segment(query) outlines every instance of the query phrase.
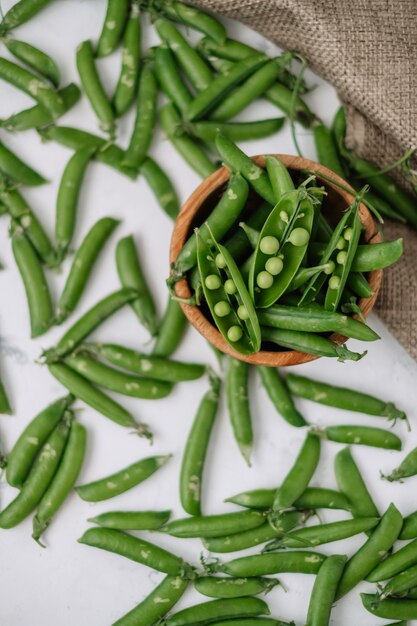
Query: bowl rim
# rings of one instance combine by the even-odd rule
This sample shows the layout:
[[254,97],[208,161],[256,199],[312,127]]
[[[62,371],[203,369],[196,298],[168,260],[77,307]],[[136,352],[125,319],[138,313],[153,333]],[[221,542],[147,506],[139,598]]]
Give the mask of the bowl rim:
[[[260,351],[252,354],[244,355],[234,350],[222,336],[216,327],[211,323],[198,306],[179,301],[181,306],[189,322],[206,340],[223,353],[251,364],[274,367],[288,366],[310,362],[320,357],[295,350],[275,351]],[[200,183],[183,205],[175,222],[170,245],[170,262],[172,267],[188,236],[190,226],[201,206],[210,195],[227,182],[232,172],[223,165]],[[320,178],[320,174],[334,179],[338,183],[346,187],[352,187],[348,183],[328,168],[314,161],[300,157],[283,154],[253,155],[252,160],[261,167],[265,168],[265,156],[274,156],[280,159],[288,169],[297,170],[307,169],[315,173],[318,179],[325,187],[330,187],[341,196],[347,206],[353,202],[354,195],[328,180]],[[369,298],[361,298],[358,304],[364,318],[371,312],[376,302],[382,284],[382,270],[374,270],[367,276],[374,293]],[[370,212],[362,202],[359,208],[361,220],[365,227],[365,236],[368,243],[381,243],[383,239]],[[186,276],[175,284],[175,294],[178,298],[185,299],[190,298],[192,294]],[[336,344],[343,344],[348,339],[340,334],[334,333],[328,338]],[[354,319],[360,319],[358,315],[353,315]]]

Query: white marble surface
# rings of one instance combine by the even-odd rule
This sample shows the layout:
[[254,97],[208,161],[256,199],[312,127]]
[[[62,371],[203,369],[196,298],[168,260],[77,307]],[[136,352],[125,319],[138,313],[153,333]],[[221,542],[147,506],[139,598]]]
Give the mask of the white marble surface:
[[[182,449],[195,412],[208,383],[204,380],[178,386],[169,398],[158,402],[122,400],[135,414],[151,424],[156,434],[153,449],[91,410],[80,406],[79,418],[89,429],[88,456],[79,482],[96,479],[147,455],[173,453],[173,458],[159,473],[141,485],[107,503],[90,505],[71,495],[45,536],[48,549],[42,550],[31,538],[31,519],[11,531],[0,531],[0,623],[9,626],[39,625],[48,626],[100,626],[110,624],[144,598],[163,576],[122,558],[83,546],[75,542],[87,527],[86,518],[110,509],[172,509],[177,517],[181,515],[177,485]],[[143,180],[132,182],[100,164],[90,166],[81,194],[75,243],[77,247],[90,226],[101,216],[109,215],[123,219],[102,256],[76,314],[66,326],[100,298],[119,286],[113,257],[116,238],[134,232],[145,270],[161,313],[166,299],[164,280],[168,272],[167,253],[172,225],[159,208]],[[0,259],[5,268],[0,274],[1,366],[15,412],[13,416],[0,418],[1,447],[8,451],[20,432],[35,413],[64,392],[44,367],[34,364],[42,349],[55,343],[64,329],[54,329],[44,337],[30,342],[25,297],[7,238],[7,220],[2,218],[0,232]],[[253,375],[251,399],[256,437],[252,469],[246,467],[235,446],[223,401],[211,441],[204,482],[204,512],[215,513],[234,510],[222,500],[232,494],[249,488],[274,486],[286,475],[305,434],[287,425],[275,412],[257,378]],[[344,384],[393,400],[408,412],[412,426],[416,427],[416,365],[392,337],[374,315],[370,321],[383,339],[369,347],[369,355],[360,362],[343,364],[322,360],[297,368],[298,372],[312,375],[339,384]],[[75,48],[81,40],[98,37],[106,2],[57,1],[15,35],[50,52],[62,68],[63,84],[76,79]],[[55,201],[59,179],[71,151],[54,144],[41,144],[35,131],[13,136],[1,132],[1,139],[42,172],[51,184],[24,192],[52,235]],[[417,478],[395,486],[379,480],[379,470],[388,471],[397,464],[404,454],[357,447],[353,452],[381,511],[393,500],[406,515],[417,508],[415,489]],[[274,615],[303,625],[313,577],[282,575],[288,594],[277,588],[267,597]],[[183,201],[199,182],[198,177],[184,164],[158,130],[151,152],[172,175]],[[148,339],[130,310],[124,310],[101,327],[94,337],[124,343],[140,349],[149,349]],[[362,609],[357,592],[373,588],[365,583],[337,604],[331,624],[371,626],[378,621]],[[313,424],[352,423],[384,426],[383,420],[335,411],[305,402],[299,402],[300,409]],[[327,123],[338,105],[334,90],[312,74],[307,77],[318,86],[307,98]],[[273,152],[294,153],[288,125],[278,136],[242,146],[250,153]],[[204,360],[215,365],[211,351],[191,328],[177,355],[186,360]],[[332,466],[335,454],[341,446],[325,443],[319,468],[312,484],[336,487]],[[150,538],[196,563],[202,548],[198,540],[181,541],[155,535]],[[96,132],[96,121],[85,98],[63,119],[64,123]],[[28,97],[1,83],[0,118],[29,105]],[[230,22],[230,33],[274,54],[275,47],[248,29]],[[98,65],[110,92],[117,78],[120,59],[118,53]],[[340,544],[324,546],[322,552],[351,554],[364,540],[364,535]],[[254,119],[278,114],[270,105],[258,103],[245,115]],[[53,297],[57,299],[70,263],[66,262],[61,275],[49,275]],[[310,132],[298,130],[299,142],[306,156],[315,158]],[[132,122],[132,112],[119,122],[119,141],[126,146]],[[416,444],[415,428],[409,435],[402,423],[395,430],[403,437],[405,453]],[[2,508],[17,494],[6,485],[3,476],[0,486]],[[180,608],[204,599],[190,589],[180,602]],[[143,48],[157,41],[146,22]],[[344,518],[342,513],[323,512],[326,521]],[[3,0],[4,11],[13,3]],[[360,346],[351,341],[352,350]]]

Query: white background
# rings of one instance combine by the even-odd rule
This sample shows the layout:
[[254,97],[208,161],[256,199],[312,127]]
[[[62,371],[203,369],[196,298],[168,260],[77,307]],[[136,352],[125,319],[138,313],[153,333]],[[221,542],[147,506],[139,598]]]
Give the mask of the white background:
[[[108,510],[171,508],[177,517],[182,515],[178,494],[178,475],[184,442],[207,383],[206,379],[177,386],[168,399],[155,402],[120,398],[123,404],[152,426],[156,437],[153,448],[88,408],[80,405],[79,418],[89,429],[88,454],[79,483],[104,476],[148,455],[173,453],[173,459],[147,482],[108,502],[90,505],[72,494],[44,536],[48,549],[42,550],[31,538],[31,518],[14,530],[0,531],[0,624],[10,626],[56,626],[108,626],[144,598],[163,576],[121,557],[80,545],[76,541],[87,527],[86,518]],[[133,182],[105,166],[94,163],[89,167],[81,195],[74,244],[75,248],[98,218],[108,215],[124,220],[112,237],[91,278],[86,294],[67,326],[97,301],[119,286],[113,257],[117,238],[133,232],[142,262],[161,314],[167,298],[164,282],[168,271],[168,249],[172,225],[159,208],[143,179]],[[65,329],[57,327],[38,340],[30,341],[26,297],[12,256],[7,235],[7,218],[2,218],[0,232],[0,258],[5,269],[0,274],[1,369],[14,409],[14,416],[1,416],[0,429],[2,449],[9,450],[24,426],[42,408],[65,392],[36,360],[42,349],[54,344]],[[216,513],[234,510],[222,499],[249,488],[276,486],[286,474],[306,434],[287,425],[274,410],[253,371],[251,393],[255,438],[252,469],[245,465],[234,443],[223,399],[206,462],[203,501],[204,513]],[[359,389],[395,401],[408,412],[413,427],[416,423],[416,365],[376,318],[371,315],[370,324],[381,334],[382,340],[369,346],[369,355],[360,362],[342,364],[324,359],[297,368],[297,372]],[[75,48],[83,39],[98,37],[107,3],[89,0],[57,1],[17,31],[16,36],[52,54],[62,70],[62,85],[76,79]],[[51,184],[23,191],[52,236],[57,185],[71,151],[56,144],[42,144],[35,131],[12,136],[2,132],[0,139],[40,171]],[[387,472],[401,461],[404,454],[357,447],[353,452],[381,511],[393,500],[405,515],[417,509],[414,478],[401,485],[380,481],[379,470]],[[282,575],[289,593],[277,588],[267,597],[274,617],[304,623],[313,576]],[[182,202],[199,183],[198,176],[179,158],[158,130],[151,151],[173,178]],[[149,351],[148,337],[128,308],[103,325],[94,337]],[[298,406],[312,424],[352,423],[384,426],[384,420],[341,412],[300,401]],[[357,588],[336,605],[332,624],[370,626],[378,621],[362,609]],[[306,98],[315,111],[329,124],[338,104],[334,90],[310,73],[307,78],[318,87]],[[176,357],[215,363],[212,354],[200,336],[190,328]],[[288,125],[278,136],[242,146],[250,154],[269,152],[294,153]],[[332,459],[341,446],[326,442],[313,484],[336,488]],[[153,535],[151,539],[197,564],[202,546],[198,540],[177,540]],[[61,123],[97,132],[97,123],[84,97]],[[26,96],[1,83],[0,118],[32,105]],[[109,94],[113,91],[121,64],[119,52],[98,64]],[[248,29],[228,21],[231,34],[273,54],[278,49]],[[351,554],[366,539],[364,535],[339,544],[324,546],[322,552]],[[257,103],[244,117],[256,119],[277,115],[276,109],[265,103]],[[53,295],[56,302],[71,262],[67,260],[60,275],[48,274]],[[126,147],[133,119],[133,111],[118,123],[118,142]],[[310,133],[299,129],[299,141],[306,157],[316,158]],[[417,444],[415,430],[409,435],[403,423],[395,429],[403,437],[405,452]],[[3,477],[0,487],[1,507],[5,506],[17,493],[6,485]],[[143,50],[158,40],[144,19]],[[180,608],[206,599],[189,590],[180,602]],[[344,513],[323,512],[324,521],[344,518]],[[349,347],[360,350],[363,346],[352,340]],[[13,3],[2,1],[4,11]],[[365,582],[360,590],[373,589]]]

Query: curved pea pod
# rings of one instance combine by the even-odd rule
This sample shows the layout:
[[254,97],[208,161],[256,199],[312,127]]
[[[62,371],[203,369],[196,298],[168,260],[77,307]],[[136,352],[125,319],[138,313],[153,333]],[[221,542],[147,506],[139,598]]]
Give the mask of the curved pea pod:
[[201,576],[194,581],[194,587],[200,593],[207,596],[215,598],[232,598],[253,595],[257,595],[261,593],[267,593],[280,583],[277,579],[263,578],[259,577],[245,578],[237,578],[206,576]]
[[253,444],[253,436],[252,419],[249,398],[248,380],[249,376],[249,365],[241,360],[230,358],[228,366],[226,380],[227,403],[229,415],[235,439],[242,455],[250,467],[250,456]]
[[173,220],[175,220],[179,212],[180,206],[177,193],[170,179],[165,172],[154,159],[148,156],[142,163],[140,170],[149,186],[153,191],[160,206],[168,216]]
[[379,512],[370,495],[358,468],[351,454],[350,449],[347,447],[337,453],[335,460],[335,474],[338,485],[341,492],[348,500],[350,504],[350,509],[353,517],[379,517]]
[[399,539],[401,540],[412,539],[417,537],[417,512],[414,512],[404,518],[404,522],[401,533]]
[[301,427],[306,426],[307,422],[297,409],[284,381],[280,376],[278,369],[259,365],[257,369],[260,376],[262,384],[271,400],[279,413],[290,425],[297,427]]
[[0,170],[3,175],[8,177],[15,183],[19,185],[30,186],[37,186],[45,184],[47,181],[44,177],[23,161],[0,141]]
[[86,520],[103,527],[121,530],[155,530],[160,529],[163,525],[167,523],[171,515],[171,511],[111,511],[100,514],[95,517]]
[[332,555],[325,560],[320,569],[315,580],[311,596],[308,610],[306,626],[328,626],[331,613],[338,584],[343,572],[347,557],[343,555]]
[[249,275],[249,289],[256,306],[260,308],[266,308],[274,304],[285,291],[298,271],[307,249],[314,218],[314,206],[308,197],[303,197],[305,191],[296,190],[285,194],[274,208],[264,225],[261,231]]
[[[242,354],[249,354],[260,350],[261,339],[259,323],[253,304],[237,266],[227,249],[212,238],[214,254],[208,245],[197,232],[197,256],[204,294],[212,316],[221,334],[232,347]],[[219,260],[224,267],[220,268],[216,263],[214,256]],[[233,289],[227,289],[227,285],[232,285]],[[227,290],[235,292],[229,294]],[[240,309],[242,318],[238,313]]]
[[[392,598],[381,600],[378,595],[361,593],[361,597],[363,605],[367,611],[378,617],[389,619],[399,619],[404,620],[405,625],[407,620],[417,619],[417,600],[404,598],[405,599],[394,599]],[[402,626],[403,622],[397,622],[391,626]]]
[[350,425],[339,425],[326,427],[318,433],[328,440],[340,443],[371,446],[385,449],[398,450],[402,450],[402,443],[400,438],[390,431],[378,428],[364,426]]
[[51,82],[56,87],[58,87],[60,80],[60,74],[58,66],[53,59],[42,51],[27,43],[26,42],[7,38],[3,38],[2,42],[13,56],[24,63],[33,70]]
[[219,566],[217,570],[229,575],[238,577],[255,576],[262,576],[285,572],[292,573],[317,574],[321,565],[327,556],[319,553],[306,551],[292,551],[288,552],[263,554],[237,558]]
[[167,575],[163,580],[143,601],[130,611],[115,622],[112,626],[136,626],[139,624],[142,626],[152,626],[159,623],[162,618],[172,609],[184,593],[188,585],[188,581],[178,576],[171,576]]
[[417,446],[404,458],[400,465],[396,468],[388,475],[383,477],[387,480],[391,482],[397,481],[401,481],[405,478],[417,475]]
[[169,357],[176,349],[181,342],[187,327],[187,320],[179,303],[169,297],[167,306],[159,327],[155,344],[152,350],[152,355],[162,357]]
[[175,0],[163,3],[163,11],[169,18],[203,33],[219,44],[223,44],[227,37],[225,26],[213,16],[197,8]]
[[[295,501],[294,506],[299,509],[313,509],[324,508],[333,509],[350,510],[350,504],[347,498],[340,492],[325,488],[315,487],[308,487],[300,497]],[[245,507],[259,509],[269,509],[272,505],[276,493],[278,488],[270,489],[258,489],[241,493],[226,499],[225,501],[240,505]]]
[[129,17],[123,36],[122,62],[121,69],[117,85],[112,100],[112,105],[116,116],[120,117],[128,110],[134,98],[137,86],[141,53],[141,26],[140,13],[138,5],[132,4]]
[[12,414],[12,411],[8,397],[5,387],[1,379],[0,380],[0,413],[3,414]]
[[351,270],[355,272],[367,272],[388,267],[398,261],[401,257],[403,253],[403,239],[401,238],[395,240],[373,244],[359,245],[352,263]]
[[221,620],[231,620],[234,618],[247,617],[261,615],[269,615],[270,613],[268,606],[263,600],[251,596],[240,598],[238,603],[234,598],[214,600],[195,605],[182,610],[165,620],[165,626],[200,626]]
[[205,537],[217,537],[236,532],[243,532],[262,525],[265,521],[265,517],[263,513],[258,511],[241,511],[237,512],[217,515],[203,516],[194,516],[173,521],[163,528],[163,532],[173,536],[182,538]]
[[8,10],[1,23],[1,29],[7,31],[11,30],[17,27],[31,19],[35,15],[45,7],[53,0],[19,0]]
[[184,83],[182,79],[174,58],[173,54],[167,44],[162,44],[152,49],[156,76],[162,90],[168,98],[183,115],[192,100],[192,96],[188,88]]

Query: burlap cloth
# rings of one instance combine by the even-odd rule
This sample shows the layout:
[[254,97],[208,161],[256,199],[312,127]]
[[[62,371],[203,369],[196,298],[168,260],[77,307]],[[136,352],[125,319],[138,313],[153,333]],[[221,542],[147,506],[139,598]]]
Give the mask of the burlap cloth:
[[[406,149],[417,146],[417,0],[195,0],[196,4],[218,13],[244,22],[283,48],[298,51],[306,57],[312,69],[335,86],[347,110],[347,143],[358,155],[368,159],[383,167],[402,155]],[[408,227],[387,221],[383,228],[386,238],[405,237],[405,256],[396,266],[385,272],[383,288],[377,306],[379,316],[413,357],[417,360],[417,234]]]

